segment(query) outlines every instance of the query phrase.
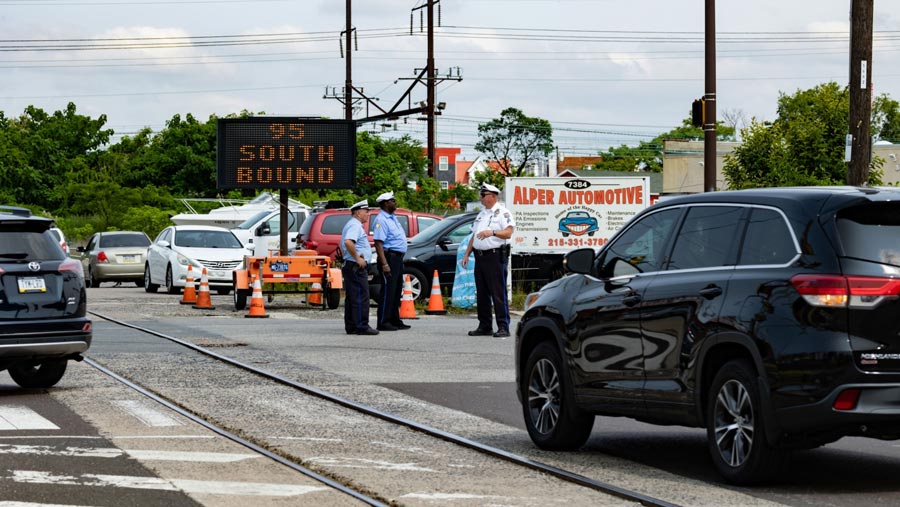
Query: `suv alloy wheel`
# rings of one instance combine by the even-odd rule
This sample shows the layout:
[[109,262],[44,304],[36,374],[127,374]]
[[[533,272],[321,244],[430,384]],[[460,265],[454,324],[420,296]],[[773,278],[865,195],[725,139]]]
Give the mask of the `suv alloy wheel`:
[[522,404],[526,426],[533,441],[541,448],[551,450],[574,450],[584,445],[590,435],[594,421],[594,416],[580,412],[575,408],[573,398],[568,386],[568,378],[563,374],[561,358],[558,351],[551,342],[543,342],[535,348],[528,359],[521,388],[523,399],[527,401]]

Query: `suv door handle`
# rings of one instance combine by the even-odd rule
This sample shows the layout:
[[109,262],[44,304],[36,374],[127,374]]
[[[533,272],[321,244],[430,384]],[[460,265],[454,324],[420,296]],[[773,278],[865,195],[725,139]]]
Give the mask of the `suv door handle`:
[[711,285],[699,291],[699,294],[703,297],[710,300],[721,295],[723,292],[721,288],[715,285]]
[[635,305],[641,302],[641,296],[636,294],[628,296],[627,296],[623,298],[623,304],[630,307]]

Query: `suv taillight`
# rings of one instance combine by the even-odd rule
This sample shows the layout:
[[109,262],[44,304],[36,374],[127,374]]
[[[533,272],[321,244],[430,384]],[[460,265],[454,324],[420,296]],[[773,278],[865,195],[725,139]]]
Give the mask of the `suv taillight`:
[[317,250],[318,246],[319,246],[317,242],[313,241],[305,241],[304,244],[304,248],[307,250]]
[[98,262],[106,263],[110,262],[105,252],[101,251],[97,254],[97,258]]
[[83,270],[81,262],[78,260],[66,260],[60,264],[58,270],[61,272],[74,271],[83,276]]
[[895,298],[900,292],[900,279],[880,277],[850,276],[834,275],[798,275],[791,278],[791,283],[809,305],[824,307],[873,308],[887,298]]

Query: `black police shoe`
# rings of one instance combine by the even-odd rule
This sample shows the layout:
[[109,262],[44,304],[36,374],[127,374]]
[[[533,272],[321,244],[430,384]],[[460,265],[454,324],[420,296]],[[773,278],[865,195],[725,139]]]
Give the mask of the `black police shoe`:
[[484,329],[478,328],[478,329],[471,331],[467,332],[469,336],[491,336],[492,334],[492,330],[490,329]]
[[398,328],[388,322],[377,327],[378,331],[396,331],[399,329]]
[[402,322],[395,322],[391,324],[399,330],[404,330],[409,329],[412,327]]
[[368,328],[362,330],[358,330],[356,334],[359,335],[378,335],[379,331],[370,327],[366,327]]
[[505,329],[501,329],[494,333],[493,332],[493,337],[498,338],[502,338],[509,337],[510,335],[509,331]]

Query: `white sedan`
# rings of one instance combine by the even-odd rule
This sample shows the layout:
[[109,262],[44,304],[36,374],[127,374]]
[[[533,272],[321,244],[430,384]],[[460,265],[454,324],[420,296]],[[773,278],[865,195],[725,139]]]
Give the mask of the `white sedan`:
[[219,294],[228,294],[233,288],[233,271],[242,266],[244,255],[250,253],[232,232],[224,228],[209,226],[184,225],[167,227],[156,238],[147,251],[144,273],[144,287],[147,292],[155,292],[162,284],[170,294],[178,294],[185,285],[189,265],[192,266],[192,274],[196,285],[199,289],[202,268],[206,267],[209,286],[216,289]]

